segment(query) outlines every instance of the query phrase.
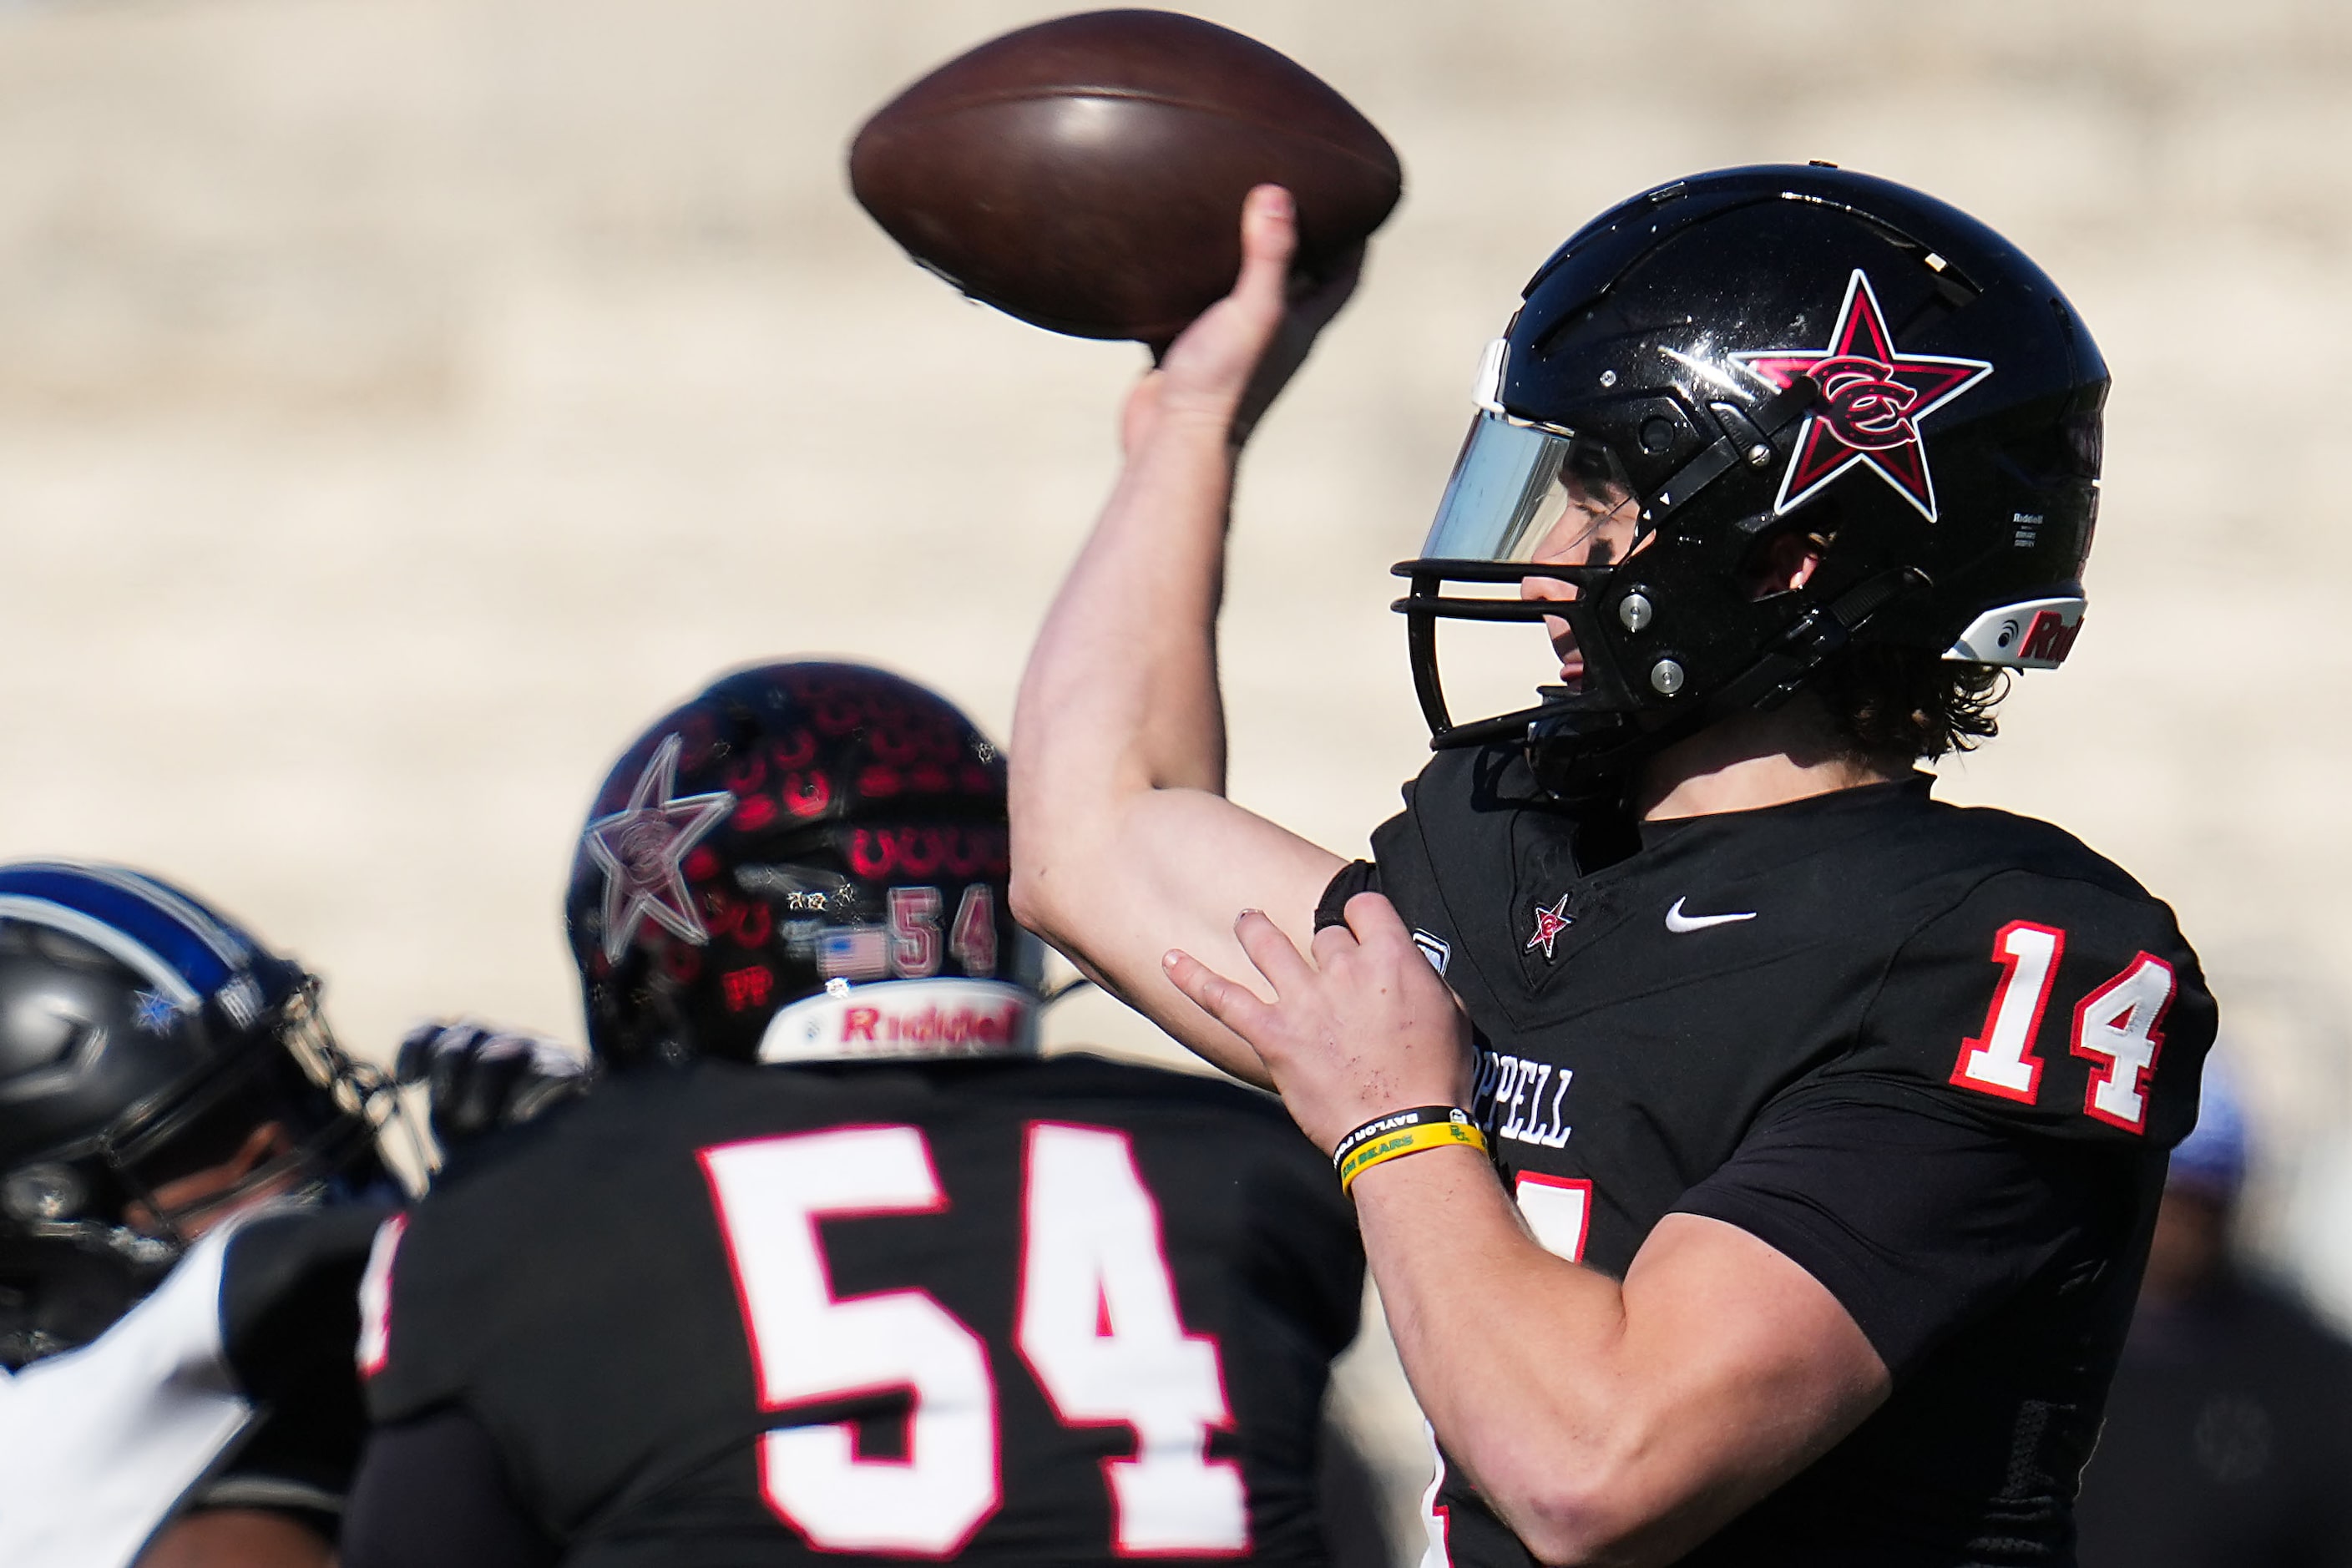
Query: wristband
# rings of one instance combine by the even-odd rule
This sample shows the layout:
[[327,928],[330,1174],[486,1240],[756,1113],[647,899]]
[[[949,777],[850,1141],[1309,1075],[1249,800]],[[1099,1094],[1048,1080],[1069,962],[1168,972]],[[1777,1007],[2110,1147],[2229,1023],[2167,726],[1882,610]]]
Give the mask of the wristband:
[[1361,1173],[1387,1161],[1434,1148],[1461,1145],[1485,1152],[1487,1146],[1485,1136],[1460,1108],[1431,1105],[1395,1112],[1370,1121],[1344,1136],[1334,1148],[1333,1160],[1344,1194]]

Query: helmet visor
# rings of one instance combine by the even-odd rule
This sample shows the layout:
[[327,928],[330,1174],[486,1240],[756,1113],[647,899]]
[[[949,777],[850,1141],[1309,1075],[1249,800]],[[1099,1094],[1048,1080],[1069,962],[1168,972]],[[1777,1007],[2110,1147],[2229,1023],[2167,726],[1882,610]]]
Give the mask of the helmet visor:
[[1423,559],[1600,566],[1622,558],[1637,545],[1643,530],[1640,505],[1613,452],[1597,438],[1532,425],[1487,409],[1476,416],[1461,450],[1423,552]]

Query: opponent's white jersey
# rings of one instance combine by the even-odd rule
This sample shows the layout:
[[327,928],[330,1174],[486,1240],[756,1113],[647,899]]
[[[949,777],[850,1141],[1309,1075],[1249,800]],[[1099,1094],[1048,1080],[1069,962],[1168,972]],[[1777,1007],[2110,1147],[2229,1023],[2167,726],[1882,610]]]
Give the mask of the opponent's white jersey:
[[192,1489],[222,1461],[255,1416],[254,1405],[239,1390],[225,1348],[220,1299],[227,1243],[247,1215],[213,1229],[192,1247],[157,1289],[88,1346],[34,1363],[13,1375],[0,1372],[0,1563],[10,1568],[120,1568],[130,1563]]

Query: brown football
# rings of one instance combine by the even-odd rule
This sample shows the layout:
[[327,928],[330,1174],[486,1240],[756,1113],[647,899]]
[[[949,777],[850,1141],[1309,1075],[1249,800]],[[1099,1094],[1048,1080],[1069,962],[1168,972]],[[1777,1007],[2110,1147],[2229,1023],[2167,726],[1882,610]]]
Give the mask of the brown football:
[[1336,90],[1285,56],[1224,27],[1170,12],[1119,9],[1071,16],[1008,33],[953,59],[908,88],[868,120],[850,148],[850,181],[858,201],[912,257],[974,298],[1054,331],[1162,343],[1232,288],[1239,265],[1238,213],[1245,192],[1261,182],[1287,186],[1298,205],[1301,272],[1313,277],[1375,230],[1402,190],[1399,160],[1383,136]]

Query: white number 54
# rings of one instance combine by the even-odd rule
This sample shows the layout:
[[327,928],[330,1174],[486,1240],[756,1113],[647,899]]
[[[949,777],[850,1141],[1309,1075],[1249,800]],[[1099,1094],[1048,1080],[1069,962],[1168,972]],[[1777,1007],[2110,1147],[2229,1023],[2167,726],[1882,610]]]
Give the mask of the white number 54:
[[[924,1290],[909,1289],[835,1299],[818,1231],[820,1219],[940,1211],[948,1205],[920,1129],[899,1124],[834,1130],[717,1146],[701,1155],[736,1275],[762,1407],[772,1411],[870,1391],[907,1388],[913,1397],[903,1459],[859,1459],[849,1423],[780,1427],[761,1435],[758,1464],[764,1498],[778,1516],[819,1549],[944,1557],[957,1552],[1000,1505],[998,1415],[985,1342]],[[1208,1433],[1232,1424],[1215,1340],[1184,1331],[1165,1257],[1157,1205],[1140,1178],[1128,1135],[1112,1129],[1040,1122],[1028,1128],[1018,1350],[1060,1419],[1068,1425],[1126,1425],[1135,1433],[1135,1456],[1105,1466],[1120,1554],[1230,1554],[1248,1550],[1246,1499],[1236,1466],[1207,1458]]]

